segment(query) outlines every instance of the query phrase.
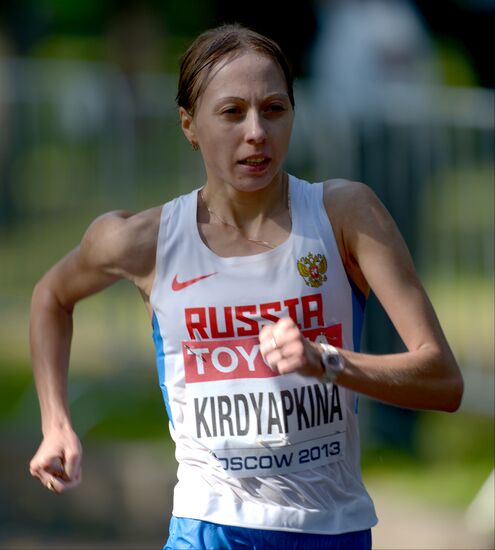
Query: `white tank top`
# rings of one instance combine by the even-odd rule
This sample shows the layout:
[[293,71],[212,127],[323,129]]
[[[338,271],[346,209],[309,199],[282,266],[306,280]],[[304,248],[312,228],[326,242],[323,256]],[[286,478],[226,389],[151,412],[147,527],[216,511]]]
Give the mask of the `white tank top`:
[[156,256],[156,274],[150,299],[153,310],[153,334],[156,350],[158,372],[178,461],[178,481],[174,493],[173,515],[230,525],[312,533],[334,534],[370,528],[377,522],[373,504],[361,481],[357,397],[352,391],[297,374],[277,375],[266,365],[260,353],[258,336],[261,326],[288,315],[294,319],[306,337],[349,349],[358,350],[363,318],[364,298],[346,275],[323,201],[323,183],[309,184],[290,175],[289,180],[293,227],[287,240],[277,247],[254,256],[219,257],[203,243],[196,224],[198,189],[163,205]]

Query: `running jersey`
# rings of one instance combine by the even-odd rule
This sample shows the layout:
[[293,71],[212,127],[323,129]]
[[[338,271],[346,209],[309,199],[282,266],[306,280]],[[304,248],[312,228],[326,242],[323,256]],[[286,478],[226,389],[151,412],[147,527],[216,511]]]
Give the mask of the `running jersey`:
[[292,228],[287,240],[277,247],[255,255],[236,257],[218,257],[202,240],[197,227],[198,189],[163,205],[158,237],[155,279],[151,294],[154,338],[158,372],[178,462],[178,480],[174,492],[173,515],[229,525],[277,530],[332,534],[368,529],[377,523],[373,504],[362,483],[356,394],[341,387],[295,373],[280,375],[271,370],[260,353],[258,336],[262,326],[289,315],[300,328],[305,337],[347,349],[359,350],[365,298],[347,277],[324,205],[322,183],[311,184],[289,175]]

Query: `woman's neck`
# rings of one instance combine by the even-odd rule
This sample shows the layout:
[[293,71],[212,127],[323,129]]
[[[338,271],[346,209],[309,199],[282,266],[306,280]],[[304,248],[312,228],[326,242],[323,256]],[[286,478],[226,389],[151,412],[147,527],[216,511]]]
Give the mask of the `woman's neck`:
[[[218,187],[208,184],[200,191],[198,205],[198,222],[206,239],[211,247],[215,248],[212,239],[218,242],[227,241],[235,247],[244,248],[243,243],[261,248],[274,248],[286,239],[291,227],[291,217],[288,174],[282,173],[280,178],[272,185],[259,191],[251,192],[240,192],[230,187],[229,191],[225,193],[225,188]],[[222,227],[222,232],[218,233],[218,227]]]
[[257,221],[261,223],[264,219],[277,216],[288,208],[289,191],[288,174],[282,171],[267,187],[254,191],[241,191],[228,184],[219,184],[207,182],[201,192],[201,198],[204,206],[218,215],[224,220],[237,226],[244,226]]

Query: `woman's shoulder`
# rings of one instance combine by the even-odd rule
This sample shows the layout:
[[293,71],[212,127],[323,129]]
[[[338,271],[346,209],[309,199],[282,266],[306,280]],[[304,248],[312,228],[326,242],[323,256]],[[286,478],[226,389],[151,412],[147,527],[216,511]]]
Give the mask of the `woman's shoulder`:
[[391,219],[382,203],[374,191],[363,182],[339,178],[324,181],[324,206],[332,226],[335,238],[346,270],[350,277],[366,296],[369,289],[368,284],[361,270],[358,255],[358,243],[364,235],[382,241],[390,227]]
[[130,278],[144,275],[154,267],[155,254],[161,215],[162,206],[158,206],[137,213],[121,210],[108,211],[96,218],[90,225],[85,233],[81,242],[81,252],[93,265],[101,267],[108,271]]
[[325,181],[323,194],[325,207],[332,220],[343,222],[355,223],[359,220],[363,220],[368,217],[373,211],[380,210],[384,208],[379,198],[370,186],[360,181],[341,178],[330,179]]
[[[321,181],[320,179],[317,185],[323,185],[323,192],[325,204],[335,203],[339,205],[343,203],[355,204],[355,201],[366,202],[378,199],[373,190],[366,184],[360,181],[342,178],[333,178]],[[311,181],[307,181],[293,176],[294,180],[302,187],[309,190],[315,185]]]
[[91,244],[96,246],[101,245],[123,245],[132,246],[136,244],[136,238],[141,245],[143,240],[153,236],[158,230],[162,208],[162,206],[158,206],[139,212],[135,213],[123,210],[115,210],[106,212],[97,217],[90,225],[87,230],[84,239]]
[[332,178],[334,179],[329,179],[324,182],[324,197],[339,201],[371,200],[374,193],[372,189],[366,184],[360,181],[342,178]]

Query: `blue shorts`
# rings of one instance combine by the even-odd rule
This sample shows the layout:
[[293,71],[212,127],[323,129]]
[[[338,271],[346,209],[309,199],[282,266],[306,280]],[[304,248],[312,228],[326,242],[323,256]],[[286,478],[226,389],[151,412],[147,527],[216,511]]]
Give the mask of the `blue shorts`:
[[170,534],[164,550],[284,550],[372,550],[371,529],[335,535],[325,535],[246,528],[217,524],[189,518],[178,518],[172,516],[170,524]]

